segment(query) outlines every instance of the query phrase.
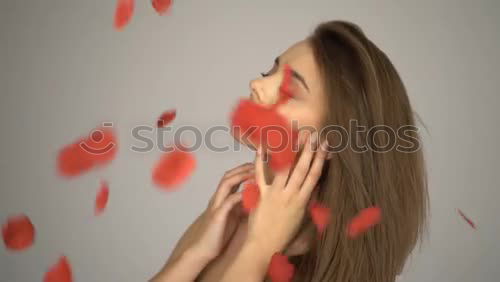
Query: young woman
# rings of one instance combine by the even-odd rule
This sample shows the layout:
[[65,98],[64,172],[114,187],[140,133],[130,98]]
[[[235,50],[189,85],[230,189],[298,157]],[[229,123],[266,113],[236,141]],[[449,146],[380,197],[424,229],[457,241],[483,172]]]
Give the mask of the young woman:
[[[294,281],[375,282],[394,281],[402,269],[408,256],[418,242],[424,229],[428,207],[426,174],[419,136],[416,130],[408,130],[401,136],[401,129],[414,128],[413,112],[403,84],[397,72],[385,54],[372,43],[357,26],[347,22],[333,21],[320,24],[308,38],[295,44],[277,58],[272,69],[250,83],[251,98],[254,102],[269,105],[277,102],[285,63],[291,67],[294,96],[277,110],[288,119],[312,130],[302,130],[300,136],[301,152],[291,169],[277,173],[272,172],[263,160],[265,152],[259,149],[254,163],[245,164],[226,172],[206,209],[183,235],[164,267],[151,281],[158,282],[181,281],[264,281],[271,256],[278,251],[288,255],[295,266]],[[347,224],[360,210],[375,205],[381,208],[383,216],[381,223],[357,238],[349,238],[346,233]],[[236,191],[239,185],[254,176],[262,193],[257,208],[247,217],[240,210],[241,193]],[[330,223],[322,233],[317,232],[307,212],[311,198],[329,207],[331,212]],[[347,128],[350,135],[325,134],[323,129],[330,126]],[[376,134],[368,129],[379,126],[398,134]],[[351,131],[353,119],[363,130]],[[341,150],[330,150],[343,142],[349,145]]]

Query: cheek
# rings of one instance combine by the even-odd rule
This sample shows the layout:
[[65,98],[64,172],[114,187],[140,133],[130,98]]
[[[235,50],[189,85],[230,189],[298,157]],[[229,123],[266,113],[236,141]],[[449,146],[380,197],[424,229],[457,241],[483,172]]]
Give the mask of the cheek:
[[297,129],[301,130],[305,129],[309,130],[314,129],[319,131],[322,123],[322,111],[314,107],[301,105],[297,102],[291,102],[286,105],[284,105],[278,109],[278,112],[284,116],[297,131]]
[[[320,131],[322,122],[322,111],[321,111],[315,107],[308,105],[307,106],[299,102],[289,102],[288,104],[282,106],[278,110],[290,123],[292,127],[296,130],[303,131],[309,131],[313,130]],[[305,136],[304,134],[299,134],[299,143],[303,143]]]

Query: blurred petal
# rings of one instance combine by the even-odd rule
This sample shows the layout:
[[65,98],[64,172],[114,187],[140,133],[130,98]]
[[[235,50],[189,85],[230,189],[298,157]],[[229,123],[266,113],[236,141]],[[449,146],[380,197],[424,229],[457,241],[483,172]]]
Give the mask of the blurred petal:
[[268,271],[269,276],[273,282],[287,282],[292,281],[294,274],[295,270],[294,265],[289,262],[287,256],[277,253],[271,258],[271,260]]
[[316,226],[319,233],[323,232],[328,224],[330,220],[330,210],[329,208],[324,206],[317,202],[315,202],[311,205],[310,210],[311,218]]
[[65,256],[61,256],[58,262],[49,268],[44,277],[44,282],[72,282],[73,280],[71,267],[69,263],[69,262]]
[[176,188],[185,181],[186,181],[193,172],[196,167],[196,160],[193,154],[190,152],[176,148],[174,151],[166,153],[163,155],[153,170],[153,182],[158,186],[167,190],[171,190]]
[[117,139],[113,130],[108,128],[95,128],[88,138],[81,138],[75,142],[66,146],[60,150],[57,159],[57,165],[58,171],[61,176],[70,177],[78,176],[89,171],[93,168],[103,165],[107,165],[116,157],[118,148],[117,143]]
[[4,243],[7,249],[14,251],[20,251],[25,250],[33,245],[35,237],[35,229],[29,217],[23,214],[13,216],[7,219],[7,221],[2,227],[2,235]]
[[95,214],[98,215],[102,214],[102,213],[105,209],[107,205],[109,197],[109,186],[107,182],[102,180],[101,185],[101,186],[97,194],[95,202]]
[[117,0],[117,2],[115,14],[114,25],[115,29],[120,30],[122,30],[130,21],[132,17],[134,10],[134,0]]
[[176,110],[171,110],[164,112],[159,118],[157,124],[158,128],[166,126],[172,122],[176,117]]
[[367,231],[371,228],[378,224],[381,220],[381,209],[375,206],[375,207],[366,208],[360,211],[357,216],[353,218],[348,226],[348,235],[350,238],[354,238]]
[[260,199],[260,192],[259,188],[257,184],[253,182],[249,182],[245,184],[244,189],[242,195],[242,203],[244,210],[248,213],[249,213],[254,209],[257,207],[259,199]]
[[170,8],[172,4],[172,0],[152,0],[152,4],[155,10],[161,15],[165,14]]
[[474,229],[477,229],[475,223],[469,218],[459,209],[457,209],[457,211],[462,218]]

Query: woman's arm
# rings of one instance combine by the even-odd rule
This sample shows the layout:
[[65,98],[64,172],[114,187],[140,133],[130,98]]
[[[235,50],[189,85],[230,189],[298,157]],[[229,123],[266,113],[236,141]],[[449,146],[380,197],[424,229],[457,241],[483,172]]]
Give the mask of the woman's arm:
[[195,281],[198,275],[211,260],[212,259],[208,257],[204,257],[199,253],[192,250],[186,250],[184,253],[178,254],[175,258],[170,260],[159,273],[152,278],[149,282],[165,282],[174,281],[178,282],[187,281]]
[[241,200],[241,193],[236,191],[239,184],[246,180],[250,179],[254,175],[253,164],[245,164],[227,172],[222,179],[217,190],[211,199],[207,208],[202,214],[188,229],[181,238],[164,267],[149,281],[154,282],[189,282],[194,281],[211,260],[215,259],[229,241],[237,227],[240,217],[240,209],[235,208]]
[[246,241],[233,263],[229,266],[227,271],[224,274],[221,280],[223,282],[233,281],[244,282],[259,282],[264,281],[273,253],[269,252],[268,249],[254,242]]

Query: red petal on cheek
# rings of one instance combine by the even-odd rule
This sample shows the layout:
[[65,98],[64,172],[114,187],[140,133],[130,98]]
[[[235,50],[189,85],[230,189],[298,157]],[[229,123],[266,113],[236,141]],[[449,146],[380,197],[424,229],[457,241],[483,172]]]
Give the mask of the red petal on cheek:
[[273,282],[286,282],[291,281],[294,275],[295,269],[294,265],[288,261],[288,257],[280,254],[276,252],[271,259],[268,270],[268,274]]
[[158,14],[162,15],[167,12],[170,8],[172,4],[172,0],[152,0],[152,4],[154,8],[158,13]]
[[21,215],[13,216],[7,219],[7,221],[2,227],[2,235],[4,243],[7,249],[14,251],[20,251],[25,250],[33,245],[35,237],[35,229],[30,219],[26,215],[22,214]]
[[122,29],[128,24],[132,17],[134,10],[134,0],[117,0],[114,23],[115,29],[120,30]]
[[292,88],[291,90],[292,76],[292,71],[291,67],[287,64],[285,64],[284,67],[284,75],[282,83],[280,86],[279,93],[279,97],[278,102],[273,106],[276,107],[282,104],[286,103],[289,99],[293,97]]
[[311,205],[310,209],[310,213],[313,221],[316,226],[319,233],[323,232],[328,224],[330,220],[330,209],[327,207],[323,206],[319,203],[316,202]]
[[95,215],[100,215],[105,209],[107,205],[109,197],[109,186],[107,182],[102,180],[101,185],[101,186],[97,194],[95,202]]
[[171,110],[165,112],[160,116],[158,120],[157,125],[159,128],[162,127],[166,126],[172,122],[175,119],[176,115],[176,110]]
[[69,263],[69,262],[65,256],[62,256],[58,261],[58,262],[49,268],[44,277],[44,282],[72,282],[73,280],[71,267]]
[[259,188],[257,184],[252,182],[248,182],[250,183],[245,184],[245,187],[243,191],[242,198],[242,202],[244,210],[248,213],[249,213],[257,207],[258,202],[260,198],[260,192]]
[[359,214],[354,218],[352,220],[348,226],[348,235],[350,238],[354,238],[367,231],[371,228],[378,224],[381,220],[381,209],[375,206],[375,207],[366,208],[359,212]]
[[192,153],[183,150],[175,149],[174,151],[164,154],[159,161],[153,170],[153,176],[152,174],[153,181],[156,185],[167,190],[171,190],[178,187],[181,184],[188,179],[188,178],[193,172],[196,167],[196,159]]

